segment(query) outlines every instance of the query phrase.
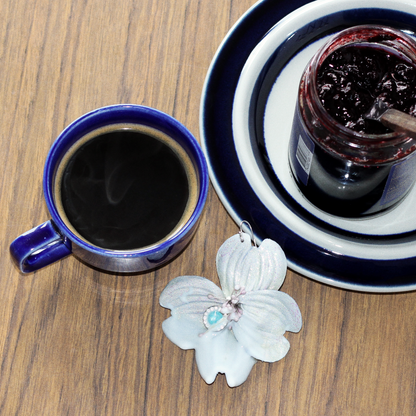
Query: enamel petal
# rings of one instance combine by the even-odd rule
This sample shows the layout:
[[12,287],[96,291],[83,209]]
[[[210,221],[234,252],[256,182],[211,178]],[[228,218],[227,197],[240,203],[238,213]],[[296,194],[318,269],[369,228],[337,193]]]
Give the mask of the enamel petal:
[[160,305],[171,310],[173,315],[189,315],[189,319],[200,321],[205,311],[211,306],[220,305],[224,302],[224,296],[220,288],[210,281],[204,278],[197,276],[181,276],[170,281],[161,294],[159,299]]
[[236,235],[227,240],[220,248],[217,255],[217,269],[223,291],[226,296],[230,296],[236,285],[244,288],[248,291],[270,289],[278,290],[281,286],[284,280],[287,269],[287,261],[284,253],[280,246],[275,242],[269,239],[265,239],[259,247],[252,246],[250,237],[247,233],[242,233],[243,242],[242,243],[240,235]]
[[208,332],[204,326],[182,315],[181,317],[173,316],[163,322],[162,327],[165,334],[170,340],[182,349],[195,349],[195,356],[199,372],[206,383],[210,384],[214,382],[218,373],[222,373],[226,375],[227,382],[230,387],[238,386],[246,380],[256,360],[246,351],[242,345],[237,342],[232,332],[227,329],[219,332]]
[[235,387],[242,384],[247,378],[252,368],[256,361],[245,349],[242,345],[237,342],[233,334],[230,330],[226,329],[217,333],[208,333],[204,336],[200,338],[200,342],[196,349],[196,360],[200,374],[209,385],[215,380],[217,373],[222,373],[226,375],[227,383],[230,387]]
[[241,236],[243,240],[242,242],[239,234],[233,236],[225,241],[218,251],[216,259],[217,270],[220,281],[221,287],[225,295],[226,296],[230,296],[234,289],[236,282],[239,278],[235,274],[239,264],[244,261],[244,259],[252,246],[250,237],[246,234],[242,232]]
[[244,296],[242,303],[243,315],[233,327],[233,331],[238,342],[242,344],[251,355],[257,359],[264,361],[271,362],[279,360],[284,357],[289,349],[289,342],[282,336],[286,331],[299,332],[302,326],[302,320],[300,311],[295,301],[288,295],[282,292],[271,290],[251,292]]

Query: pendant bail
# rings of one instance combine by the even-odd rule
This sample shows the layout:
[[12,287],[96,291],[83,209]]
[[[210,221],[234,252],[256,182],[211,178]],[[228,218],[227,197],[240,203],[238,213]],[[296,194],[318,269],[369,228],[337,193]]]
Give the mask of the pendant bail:
[[243,220],[240,224],[240,229],[239,233],[241,242],[244,242],[243,233],[244,232],[243,228],[244,224],[246,224],[250,230],[251,238],[252,245],[257,248],[258,247],[256,242],[255,240],[254,233],[252,229],[251,225],[247,220]]

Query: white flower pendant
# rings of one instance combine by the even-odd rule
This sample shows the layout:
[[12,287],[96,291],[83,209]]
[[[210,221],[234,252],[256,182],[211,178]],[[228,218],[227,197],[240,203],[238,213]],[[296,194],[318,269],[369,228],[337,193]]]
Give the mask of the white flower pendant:
[[302,326],[302,317],[297,304],[290,296],[278,290],[283,283],[287,269],[286,257],[280,246],[272,240],[265,239],[259,247],[253,246],[250,235],[240,231],[221,246],[217,254],[217,270],[222,290],[212,282],[200,276],[181,276],[172,280],[163,291],[160,297],[160,305],[171,310],[171,316],[163,322],[162,327],[165,334],[170,340],[182,349],[195,349],[196,360],[200,374],[209,385],[214,381],[218,373],[225,373],[229,387],[239,386],[245,381],[257,360],[272,362],[282,359],[287,353],[290,347],[289,343],[283,335],[286,331],[299,332]]

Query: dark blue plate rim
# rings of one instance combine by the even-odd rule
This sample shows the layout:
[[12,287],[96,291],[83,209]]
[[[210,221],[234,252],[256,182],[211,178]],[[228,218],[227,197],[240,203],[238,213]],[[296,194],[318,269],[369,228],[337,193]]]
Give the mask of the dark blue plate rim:
[[249,221],[258,240],[270,238],[278,242],[286,253],[290,268],[306,276],[333,286],[353,290],[379,292],[394,292],[407,291],[416,289],[416,278],[415,274],[416,258],[384,260],[358,258],[332,252],[310,242],[291,231],[274,216],[265,207],[250,186],[240,166],[233,141],[232,120],[233,98],[241,72],[251,52],[276,23],[288,14],[300,7],[313,2],[306,0],[281,1],[271,0],[264,0],[255,4],[237,23],[231,30],[218,50],[208,73],[201,102],[201,141],[209,164],[211,180],[227,210],[238,224],[243,220]]

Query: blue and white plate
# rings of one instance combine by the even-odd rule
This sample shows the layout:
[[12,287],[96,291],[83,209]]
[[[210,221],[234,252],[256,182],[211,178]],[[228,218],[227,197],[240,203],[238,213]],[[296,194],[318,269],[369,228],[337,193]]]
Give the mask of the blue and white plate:
[[383,215],[366,219],[352,220],[332,216],[317,209],[306,200],[298,189],[290,173],[288,158],[288,146],[299,81],[303,70],[310,58],[329,36],[347,27],[363,24],[381,24],[398,28],[413,36],[416,31],[416,2],[403,0],[280,0],[262,0],[253,6],[233,27],[219,48],[207,75],[201,102],[201,132],[202,146],[208,160],[211,180],[223,204],[236,222],[249,221],[258,240],[270,238],[278,242],[286,253],[290,268],[308,277],[333,286],[353,290],[375,292],[396,292],[416,290],[416,210],[416,186],[397,208]]

